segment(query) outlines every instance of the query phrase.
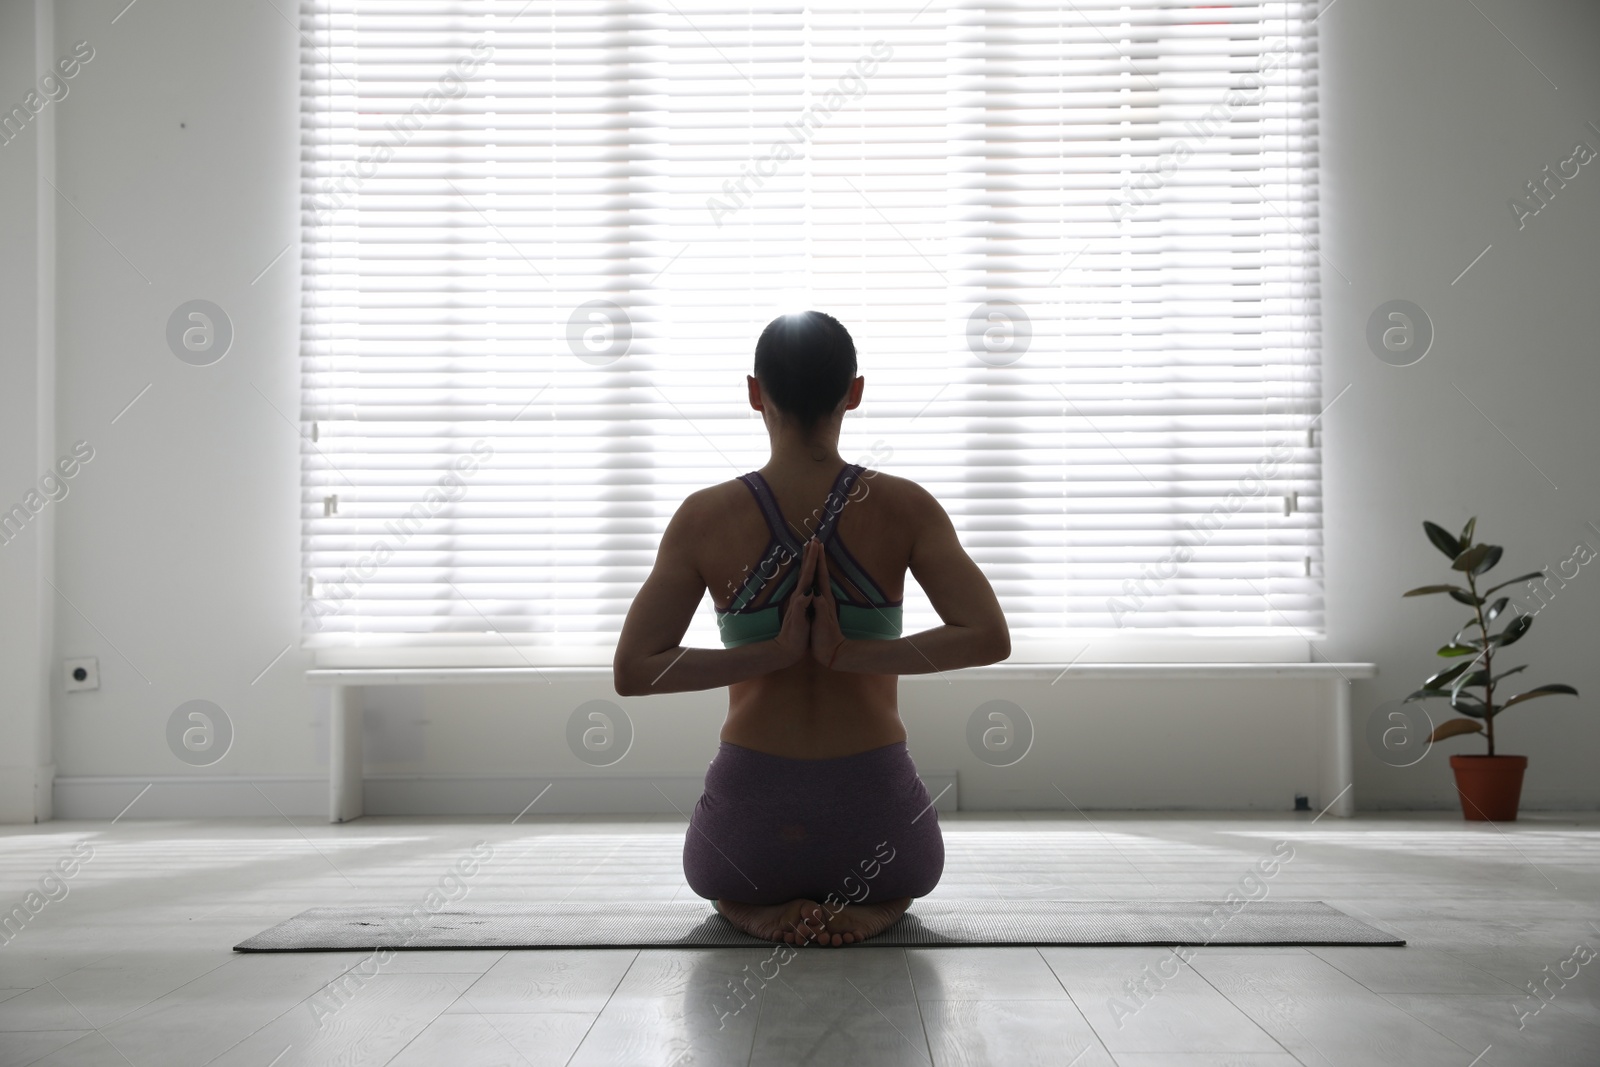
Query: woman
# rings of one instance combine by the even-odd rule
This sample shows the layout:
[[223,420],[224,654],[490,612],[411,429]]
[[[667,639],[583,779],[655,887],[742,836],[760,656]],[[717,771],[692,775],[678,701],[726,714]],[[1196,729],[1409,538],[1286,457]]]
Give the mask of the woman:
[[[628,696],[729,687],[729,712],[684,844],[685,873],[690,886],[738,928],[765,939],[836,946],[867,939],[899,919],[914,898],[930,893],[943,869],[943,845],[931,800],[914,771],[897,705],[898,675],[948,671],[1003,660],[1010,652],[1008,628],[991,586],[961,546],[948,515],[926,490],[910,481],[843,462],[837,447],[844,412],[860,405],[863,388],[851,337],[837,319],[815,311],[780,317],[766,327],[756,346],[754,375],[747,378],[750,405],[761,413],[771,441],[771,459],[760,471],[690,494],[667,526],[654,567],[629,610],[613,661],[616,692]],[[908,637],[900,636],[901,599],[908,568],[945,624]],[[708,588],[716,608],[724,649],[683,648],[679,643]]]

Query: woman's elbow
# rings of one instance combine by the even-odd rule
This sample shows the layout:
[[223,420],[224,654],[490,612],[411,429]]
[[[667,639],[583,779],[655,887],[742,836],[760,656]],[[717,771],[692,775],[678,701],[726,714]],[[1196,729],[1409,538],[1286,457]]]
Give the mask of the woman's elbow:
[[634,673],[619,656],[613,663],[613,686],[617,695],[626,697],[642,695],[635,679]]
[[635,697],[647,695],[649,691],[648,687],[643,686],[632,680],[614,674],[614,690],[618,696],[627,697]]
[[990,640],[987,644],[984,663],[993,663],[1002,661],[1010,657],[1011,651],[1011,645],[1008,628],[1003,624],[993,633]]

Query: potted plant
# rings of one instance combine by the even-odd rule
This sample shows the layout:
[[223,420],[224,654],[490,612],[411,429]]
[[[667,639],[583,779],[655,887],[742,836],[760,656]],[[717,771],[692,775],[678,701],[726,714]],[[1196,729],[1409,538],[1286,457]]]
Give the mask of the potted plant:
[[1474,609],[1474,615],[1436,655],[1461,661],[1429,677],[1419,689],[1406,698],[1406,702],[1437,698],[1449,699],[1451,708],[1465,717],[1445,721],[1431,732],[1430,743],[1466,733],[1483,733],[1487,740],[1487,755],[1453,755],[1450,760],[1466,820],[1510,821],[1516,818],[1527,757],[1496,754],[1495,719],[1500,712],[1531,699],[1554,694],[1577,695],[1577,689],[1565,684],[1545,684],[1497,701],[1495,689],[1502,679],[1527,669],[1525,664],[1494,674],[1495,652],[1522,639],[1531,627],[1533,617],[1513,608],[1513,616],[1498,633],[1490,633],[1490,625],[1507,612],[1509,597],[1490,598],[1502,588],[1542,576],[1541,572],[1522,575],[1479,592],[1475,581],[1498,564],[1503,553],[1501,546],[1473,542],[1476,518],[1469,520],[1458,539],[1433,522],[1422,523],[1429,541],[1452,560],[1452,569],[1465,574],[1466,589],[1454,584],[1427,585],[1405,592],[1406,597],[1442,593]]

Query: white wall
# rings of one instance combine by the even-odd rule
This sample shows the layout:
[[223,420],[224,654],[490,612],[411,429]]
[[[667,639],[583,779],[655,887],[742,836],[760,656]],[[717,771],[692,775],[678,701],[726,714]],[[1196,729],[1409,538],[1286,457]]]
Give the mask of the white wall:
[[[100,657],[101,690],[53,696],[57,773],[68,777],[117,776],[128,799],[159,776],[213,774],[314,783],[327,757],[298,648],[261,673],[298,633],[298,454],[296,408],[298,165],[297,34],[269,4],[139,3],[111,23],[119,5],[60,0],[56,49],[87,39],[97,52],[58,107],[60,186],[82,212],[60,211],[58,451],[86,438],[97,452],[57,510],[57,582],[83,613],[59,612],[55,655]],[[1600,223],[1600,167],[1589,166],[1520,234],[1505,201],[1581,137],[1600,149],[1600,104],[1600,19],[1583,3],[1480,4],[1560,88],[1555,91],[1473,7],[1437,0],[1341,0],[1322,17],[1322,222],[1326,258],[1322,305],[1328,398],[1352,385],[1325,418],[1329,628],[1316,658],[1378,661],[1382,676],[1354,688],[1360,806],[1447,807],[1455,803],[1442,751],[1403,771],[1379,764],[1363,741],[1367,711],[1412,689],[1466,610],[1398,593],[1444,577],[1445,561],[1420,536],[1423,517],[1458,527],[1469,514],[1508,549],[1507,575],[1562,561],[1600,512],[1596,480],[1594,247]],[[1316,744],[1305,689],[907,682],[901,690],[914,753],[925,770],[961,771],[963,800],[975,806],[1063,807],[1056,782],[1082,807],[1288,807],[1295,791],[1315,796]],[[571,774],[583,769],[561,740],[569,711],[607,687],[460,687],[375,695],[369,770],[392,774]],[[1600,735],[1593,707],[1600,681],[1585,643],[1600,615],[1600,575],[1587,569],[1542,612],[1524,649],[1539,663],[1529,679],[1572,682],[1586,695],[1516,708],[1502,720],[1505,749],[1531,756],[1527,806],[1596,808],[1600,785],[1590,766]],[[626,701],[640,734],[626,762],[605,773],[695,776],[716,747],[716,694]],[[1003,697],[1031,713],[1040,737],[1028,759],[1007,771],[985,767],[967,751],[962,732],[972,707]],[[1395,296],[1421,303],[1438,328],[1432,352],[1411,368],[1380,364],[1362,339],[1368,313]],[[233,748],[216,767],[196,772],[171,756],[164,732],[173,709],[197,697],[222,705],[237,729]],[[220,304],[237,330],[232,352],[212,367],[189,367],[169,353],[162,332],[174,307],[196,297]],[[8,493],[32,470],[7,447],[1,470]],[[313,814],[320,794],[309,786],[281,804]],[[1494,248],[1455,286],[1450,281],[1491,241]],[[1504,438],[1451,387],[1453,381],[1496,422]],[[271,809],[242,783],[240,808]],[[7,332],[7,406],[17,381]],[[0,226],[20,226],[9,198]],[[1,148],[0,183],[14,178]]]
[[[1322,286],[1326,395],[1351,387],[1325,418],[1329,656],[1376,659],[1381,677],[1354,690],[1357,719],[1381,702],[1404,695],[1444,661],[1433,655],[1471,612],[1445,597],[1399,599],[1405,589],[1452,579],[1446,559],[1426,542],[1419,523],[1428,518],[1455,530],[1476,514],[1481,537],[1507,547],[1496,573],[1506,578],[1563,562],[1580,540],[1600,549],[1600,498],[1597,339],[1596,247],[1600,247],[1600,160],[1590,164],[1520,231],[1507,202],[1546,166],[1567,158],[1578,139],[1600,151],[1600,88],[1600,9],[1582,1],[1462,4],[1342,0],[1319,20],[1323,30],[1323,249],[1340,273],[1326,268]],[[1511,681],[1567,682],[1583,696],[1546,698],[1506,712],[1497,726],[1498,751],[1530,757],[1525,797],[1533,805],[1594,809],[1600,802],[1594,759],[1600,748],[1600,673],[1591,643],[1600,627],[1600,566],[1590,565],[1539,612],[1528,638],[1506,651],[1507,665],[1534,664]],[[1358,796],[1363,807],[1446,806],[1453,801],[1445,753],[1483,751],[1476,739],[1452,739],[1414,767],[1394,769],[1372,758],[1357,724]],[[1363,337],[1367,317],[1380,303],[1408,298],[1428,312],[1437,331],[1431,352],[1412,367],[1392,367],[1374,358]],[[1490,245],[1466,276],[1453,280]]]
[[[55,696],[60,775],[183,773],[164,740],[168,716],[181,702],[206,698],[225,708],[237,728],[234,748],[216,770],[235,774],[312,772],[315,766],[300,652],[293,650],[257,678],[296,634],[298,563],[298,454],[297,419],[298,35],[271,4],[136,3],[111,24],[122,4],[67,2],[59,4],[59,48],[86,39],[96,52],[58,108],[60,186],[81,212],[60,212],[60,448],[84,438],[96,452],[59,508],[59,585],[84,614],[61,613],[57,655],[99,657],[101,689]],[[236,330],[232,348],[218,364],[197,368],[175,358],[164,339],[167,318],[178,305],[199,297],[222,306]],[[287,243],[289,253],[261,275]]]

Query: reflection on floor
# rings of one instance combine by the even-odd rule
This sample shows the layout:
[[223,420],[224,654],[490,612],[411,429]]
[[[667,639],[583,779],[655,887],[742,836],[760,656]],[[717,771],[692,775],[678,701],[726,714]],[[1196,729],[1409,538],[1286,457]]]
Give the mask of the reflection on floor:
[[[689,898],[681,873],[682,819],[525,817],[516,822],[373,818],[342,826],[280,819],[49,824],[1,828],[0,1064],[288,1067],[292,1064],[509,1065],[935,1064],[1060,1065],[1586,1065],[1600,1060],[1600,904],[1600,815],[1527,815],[1515,825],[1468,825],[1447,813],[1334,820],[1292,816],[1015,813],[944,816],[948,861],[938,897],[963,900],[1224,898],[1321,899],[1408,938],[1408,948],[1196,948],[1182,960],[1166,949],[807,949],[788,962],[763,949],[426,952],[234,955],[233,943],[311,905],[591,899],[600,923],[608,900]],[[1272,875],[1250,874],[1276,855]]]

